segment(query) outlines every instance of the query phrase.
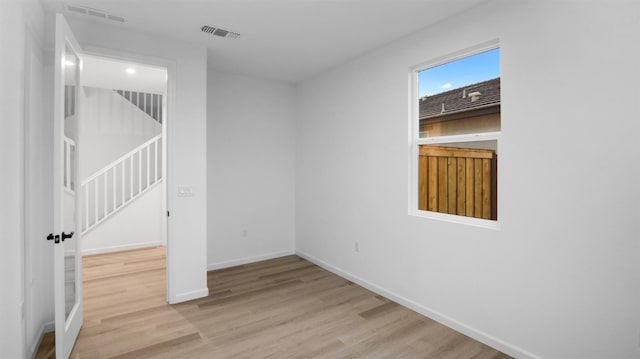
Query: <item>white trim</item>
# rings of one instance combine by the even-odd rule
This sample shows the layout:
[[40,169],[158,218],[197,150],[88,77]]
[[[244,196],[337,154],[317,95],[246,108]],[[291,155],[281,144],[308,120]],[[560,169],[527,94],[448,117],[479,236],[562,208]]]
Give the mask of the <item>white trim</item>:
[[169,304],[175,304],[195,299],[206,297],[209,295],[209,289],[205,287],[205,288],[185,293],[175,295],[175,296],[169,299]]
[[[35,243],[35,238],[40,237],[35,228],[34,221],[31,215],[32,207],[31,203],[34,197],[32,191],[33,187],[29,183],[28,179],[33,175],[31,169],[31,158],[35,152],[32,146],[34,137],[31,133],[31,127],[36,128],[32,116],[33,110],[31,100],[32,93],[39,91],[32,86],[31,79],[36,76],[32,72],[32,56],[37,58],[42,66],[41,74],[46,73],[44,69],[44,59],[37,55],[34,34],[30,26],[27,26],[25,41],[25,58],[24,101],[23,105],[24,111],[24,120],[22,129],[23,143],[23,166],[22,170],[23,176],[21,180],[24,199],[23,200],[21,227],[25,239],[22,244],[20,256],[23,260],[21,277],[22,305],[24,315],[21,322],[22,326],[23,353],[27,353],[28,357],[33,358],[42,339],[42,333],[36,341],[34,350],[33,343],[28,342],[32,325],[33,314],[31,309],[33,300],[28,290],[28,283],[34,275],[31,266],[35,258],[32,258],[31,253]],[[43,107],[41,112],[42,117],[46,112]]]
[[[465,142],[475,142],[493,140],[497,142],[498,151],[501,132],[492,132],[419,138],[419,92],[418,73],[423,70],[495,49],[501,48],[499,39],[494,39],[489,41],[410,67],[409,72],[409,105],[408,164],[408,215],[417,217],[485,228],[499,230],[500,226],[499,220],[492,220],[469,217],[422,210],[418,209],[418,175],[419,146],[429,144],[441,144]],[[499,204],[500,190],[498,185],[497,201]]]
[[142,248],[157,247],[162,245],[162,240],[156,241],[144,242],[132,244],[119,245],[103,247],[91,249],[86,249],[82,251],[82,256],[100,254],[138,249]]
[[221,262],[208,264],[207,269],[209,271],[232,267],[251,263],[282,257],[296,254],[295,250],[288,250],[286,251],[276,252],[255,256],[240,258],[232,260]]
[[434,67],[458,60],[467,57],[495,49],[500,48],[500,40],[496,38],[458,51],[457,51],[424,62],[411,67],[411,72],[418,72],[429,68]]
[[53,321],[42,324],[39,331],[39,335],[37,340],[33,342],[29,349],[29,358],[34,359],[41,344],[44,336],[47,333],[56,331],[55,330],[55,322],[54,323]]
[[164,58],[139,54],[96,46],[88,44],[84,46],[84,54],[92,56],[96,56],[161,67],[165,68],[167,72],[166,92],[163,95],[162,149],[163,159],[162,169],[163,173],[162,178],[163,193],[162,218],[163,218],[162,235],[163,241],[167,248],[166,257],[167,302],[172,303],[172,298],[177,298],[177,294],[174,293],[174,287],[175,278],[172,270],[174,261],[173,247],[171,244],[173,236],[173,229],[165,213],[172,211],[172,205],[171,198],[168,191],[173,180],[173,168],[172,164],[174,143],[174,131],[176,83],[177,66],[176,61]]
[[419,138],[415,140],[414,144],[419,145],[437,144],[441,144],[461,142],[473,142],[495,140],[499,140],[501,132],[487,132],[485,133],[478,133],[459,135],[444,136],[434,137],[429,137]]
[[[178,298],[179,296],[176,292],[176,279],[173,271],[175,260],[175,255],[173,247],[174,230],[170,220],[170,212],[173,211],[173,202],[169,192],[172,186],[174,180],[173,163],[175,143],[174,139],[175,117],[175,104],[177,73],[177,66],[174,61],[166,66],[167,70],[167,76],[166,93],[163,97],[164,101],[163,106],[163,158],[164,160],[162,168],[164,181],[163,182],[163,229],[165,235],[163,240],[167,248],[166,255],[167,298],[168,303],[172,303],[172,298]],[[208,296],[208,287],[206,289],[207,294]]]
[[397,303],[421,314],[444,325],[513,357],[520,358],[536,359],[541,358],[517,346],[499,339],[493,336],[463,323],[402,296],[377,285],[362,278],[354,275],[302,251],[296,250],[297,255],[335,274],[351,281],[375,293],[385,297]]
[[478,218],[450,214],[431,211],[426,211],[420,210],[416,208],[411,208],[409,214],[409,215],[422,218],[437,220],[447,222],[460,224],[473,226],[483,228],[498,230],[500,230],[501,226],[499,221],[495,220],[490,220]]

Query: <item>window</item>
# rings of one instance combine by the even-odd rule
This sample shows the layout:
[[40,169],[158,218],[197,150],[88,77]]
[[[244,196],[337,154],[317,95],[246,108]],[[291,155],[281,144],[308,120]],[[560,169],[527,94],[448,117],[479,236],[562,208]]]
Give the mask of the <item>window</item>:
[[498,216],[498,143],[501,129],[500,60],[500,50],[496,41],[412,69],[412,77],[414,86],[412,106],[411,169],[410,213],[420,216],[496,228]]

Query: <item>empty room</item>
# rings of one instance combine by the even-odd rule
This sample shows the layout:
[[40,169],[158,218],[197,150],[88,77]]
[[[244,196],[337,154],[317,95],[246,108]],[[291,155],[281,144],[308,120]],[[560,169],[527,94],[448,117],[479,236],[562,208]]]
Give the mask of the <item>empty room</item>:
[[[640,358],[640,164],[639,158],[640,2],[632,0],[370,0],[129,0],[1,0],[0,5],[2,103],[2,215],[0,358],[612,358]],[[159,88],[143,82],[146,70],[155,72]]]

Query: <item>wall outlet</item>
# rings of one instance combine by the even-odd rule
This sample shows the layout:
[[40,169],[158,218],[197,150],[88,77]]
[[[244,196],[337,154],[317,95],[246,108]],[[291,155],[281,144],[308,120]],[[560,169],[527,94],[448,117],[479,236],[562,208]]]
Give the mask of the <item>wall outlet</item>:
[[354,242],[354,250],[355,252],[359,252],[359,242],[355,241],[357,242]]
[[242,237],[244,237],[244,238],[248,237],[248,231],[247,229],[243,229],[242,233]]

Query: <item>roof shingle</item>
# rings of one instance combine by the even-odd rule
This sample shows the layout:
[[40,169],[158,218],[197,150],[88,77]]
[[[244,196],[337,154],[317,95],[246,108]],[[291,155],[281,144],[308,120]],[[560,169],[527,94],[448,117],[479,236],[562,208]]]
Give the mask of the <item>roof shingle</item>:
[[[466,111],[481,107],[485,107],[493,105],[499,105],[501,100],[500,91],[500,77],[473,84],[448,91],[430,96],[425,96],[419,99],[419,118],[421,119],[444,115],[456,112]],[[474,102],[469,94],[479,93]]]

